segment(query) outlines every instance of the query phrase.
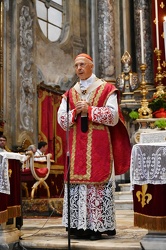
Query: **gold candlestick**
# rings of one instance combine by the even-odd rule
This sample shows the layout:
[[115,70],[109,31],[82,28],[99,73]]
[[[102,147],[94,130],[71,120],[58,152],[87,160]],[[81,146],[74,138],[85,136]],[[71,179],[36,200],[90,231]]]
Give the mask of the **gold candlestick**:
[[139,117],[140,119],[144,118],[142,119],[152,118],[152,111],[148,106],[148,102],[146,98],[146,95],[148,92],[146,85],[145,76],[145,71],[147,67],[147,65],[146,64],[142,64],[140,65],[141,73],[141,92],[143,96],[141,103],[141,108],[138,109]]
[[157,71],[155,80],[157,83],[156,90],[158,91],[155,93],[154,94],[155,97],[160,96],[160,95],[165,93],[164,92],[165,87],[162,83],[162,81],[165,76],[162,71],[161,62],[161,57],[162,51],[156,48],[154,51],[157,57]]

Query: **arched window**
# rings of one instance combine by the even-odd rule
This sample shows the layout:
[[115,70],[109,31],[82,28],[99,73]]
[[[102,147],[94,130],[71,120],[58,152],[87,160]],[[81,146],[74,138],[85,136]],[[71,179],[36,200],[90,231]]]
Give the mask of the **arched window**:
[[40,27],[46,37],[51,41],[57,41],[61,35],[62,25],[63,7],[62,0],[36,0],[36,3],[37,15]]

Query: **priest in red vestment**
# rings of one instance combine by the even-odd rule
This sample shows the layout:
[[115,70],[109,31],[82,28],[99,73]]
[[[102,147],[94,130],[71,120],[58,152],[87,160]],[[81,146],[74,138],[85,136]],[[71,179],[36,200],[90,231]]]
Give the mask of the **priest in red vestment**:
[[112,235],[116,235],[115,205],[114,201],[115,179],[115,175],[123,174],[128,171],[130,164],[130,158],[131,148],[128,135],[118,103],[118,91],[113,84],[108,83],[103,80],[96,77],[93,73],[93,60],[89,55],[82,53],[75,58],[75,71],[80,80],[71,89],[64,94],[62,100],[58,113],[58,122],[63,129],[69,133],[69,146],[70,164],[66,165],[64,174],[65,182],[65,187],[63,213],[63,225],[68,229],[68,215],[67,184],[67,179],[68,167],[70,171],[70,232],[79,238],[85,237],[91,240],[96,240],[101,239],[102,234]]

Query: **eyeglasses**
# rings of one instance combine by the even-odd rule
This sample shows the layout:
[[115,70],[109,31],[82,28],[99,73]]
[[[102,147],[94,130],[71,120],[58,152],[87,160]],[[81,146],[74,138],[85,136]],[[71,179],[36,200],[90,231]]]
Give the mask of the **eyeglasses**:
[[74,67],[76,69],[79,67],[84,68],[89,64],[91,63],[77,63],[79,64],[75,64]]
[[4,139],[0,139],[0,142],[6,142],[6,140]]

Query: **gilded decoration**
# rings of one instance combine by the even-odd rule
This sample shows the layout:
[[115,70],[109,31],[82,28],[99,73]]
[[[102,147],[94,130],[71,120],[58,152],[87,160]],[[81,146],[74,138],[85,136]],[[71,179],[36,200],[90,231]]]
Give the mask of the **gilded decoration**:
[[138,199],[138,202],[141,202],[141,206],[143,207],[148,204],[149,204],[150,200],[152,200],[152,195],[150,193],[146,193],[148,186],[147,184],[143,185],[142,186],[142,193],[141,191],[137,191],[136,195]]
[[96,96],[95,97],[95,93],[97,92],[93,91],[91,96],[91,100],[94,100],[93,106],[97,106],[98,102],[102,92],[103,92],[103,91],[105,87],[106,82],[104,85],[103,83],[100,87],[98,92]]
[[63,149],[62,151],[62,138],[60,136],[56,135],[55,142],[56,147],[55,145],[56,153],[56,158],[60,158],[58,157],[62,156],[63,151],[62,153]]

